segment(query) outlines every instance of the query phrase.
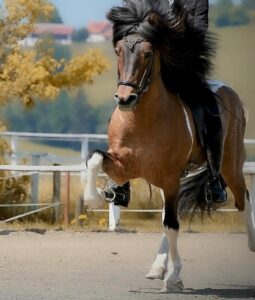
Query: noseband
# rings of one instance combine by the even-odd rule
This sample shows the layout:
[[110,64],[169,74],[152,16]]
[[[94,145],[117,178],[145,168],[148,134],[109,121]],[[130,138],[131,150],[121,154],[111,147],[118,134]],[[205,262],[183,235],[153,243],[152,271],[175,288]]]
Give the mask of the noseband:
[[[154,58],[154,53],[152,52],[147,66],[139,83],[137,84],[133,82],[124,80],[118,80],[118,86],[122,85],[127,86],[129,86],[135,89],[137,94],[138,98],[139,99],[143,93],[147,91],[150,83],[150,79],[152,71]],[[145,40],[141,38],[133,39],[128,39],[128,37],[125,37],[124,40],[127,44],[128,47],[131,52],[135,52],[134,51],[136,44],[143,42]]]

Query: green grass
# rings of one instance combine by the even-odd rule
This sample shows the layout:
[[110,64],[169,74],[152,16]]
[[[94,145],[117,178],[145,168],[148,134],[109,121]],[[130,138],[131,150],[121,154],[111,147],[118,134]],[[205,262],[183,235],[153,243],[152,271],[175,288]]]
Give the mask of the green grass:
[[113,49],[112,43],[109,41],[102,43],[77,43],[72,46],[73,55],[78,55],[89,49],[100,49],[105,56],[110,62],[110,69],[99,76],[95,79],[92,85],[87,85],[83,88],[85,92],[88,97],[88,101],[94,106],[105,104],[106,102],[113,101],[113,96],[115,92],[116,88],[116,62],[115,55]]
[[216,62],[215,74],[214,77],[227,83],[233,87],[247,107],[249,111],[250,118],[247,125],[246,136],[250,138],[255,138],[255,130],[254,132],[255,122],[253,117],[255,114],[255,103],[254,99],[255,85],[255,56],[254,58],[255,50],[255,23],[248,26],[238,27],[231,27],[223,28],[217,31],[219,39],[219,47]]
[[29,152],[34,153],[32,152],[39,153],[48,153],[52,154],[56,156],[67,157],[80,157],[80,151],[76,151],[71,149],[58,147],[51,146],[39,143],[37,143],[27,140],[23,139],[19,141],[17,151],[20,152]]

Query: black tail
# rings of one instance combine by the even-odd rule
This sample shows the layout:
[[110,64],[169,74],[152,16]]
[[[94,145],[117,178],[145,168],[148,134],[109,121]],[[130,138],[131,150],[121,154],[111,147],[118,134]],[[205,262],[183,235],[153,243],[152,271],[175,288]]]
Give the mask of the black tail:
[[206,184],[208,181],[210,175],[210,171],[207,167],[196,171],[181,179],[181,185],[178,198],[179,202],[178,209],[179,207],[179,213],[180,217],[186,217],[187,215],[191,215],[191,220],[194,214],[199,214],[202,218],[205,213],[209,214],[218,208],[213,203],[209,203],[206,199]]

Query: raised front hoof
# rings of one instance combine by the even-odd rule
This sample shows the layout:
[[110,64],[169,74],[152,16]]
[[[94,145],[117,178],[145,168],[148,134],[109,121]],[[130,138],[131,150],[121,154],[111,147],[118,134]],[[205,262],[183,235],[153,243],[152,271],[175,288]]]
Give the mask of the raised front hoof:
[[155,280],[157,279],[162,280],[164,279],[165,271],[166,270],[162,267],[163,268],[153,269],[155,270],[150,270],[150,271],[146,276],[145,275],[146,279]]
[[98,209],[103,207],[106,202],[105,195],[104,191],[100,189],[97,188],[97,195],[92,195],[88,193],[85,192],[84,197],[84,205],[91,209]]
[[169,293],[176,292],[180,291],[184,289],[184,285],[182,280],[179,280],[175,282],[164,282],[164,285],[162,289],[161,290],[162,293]]

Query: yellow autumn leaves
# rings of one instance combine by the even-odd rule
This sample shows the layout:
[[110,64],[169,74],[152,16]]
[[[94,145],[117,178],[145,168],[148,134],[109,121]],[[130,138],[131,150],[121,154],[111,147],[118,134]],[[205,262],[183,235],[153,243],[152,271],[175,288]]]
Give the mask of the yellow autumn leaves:
[[5,8],[1,10],[0,29],[0,38],[1,42],[0,55],[0,105],[4,105],[14,99],[19,99],[27,106],[32,105],[37,98],[44,99],[55,99],[59,93],[61,88],[68,88],[77,87],[85,83],[91,83],[96,75],[101,74],[104,70],[108,68],[108,63],[99,50],[91,50],[83,55],[74,58],[69,61],[54,59],[50,50],[42,54],[38,49],[24,49],[20,43],[33,29],[34,24],[40,15],[46,17],[51,14],[54,8],[47,0],[5,0]]

